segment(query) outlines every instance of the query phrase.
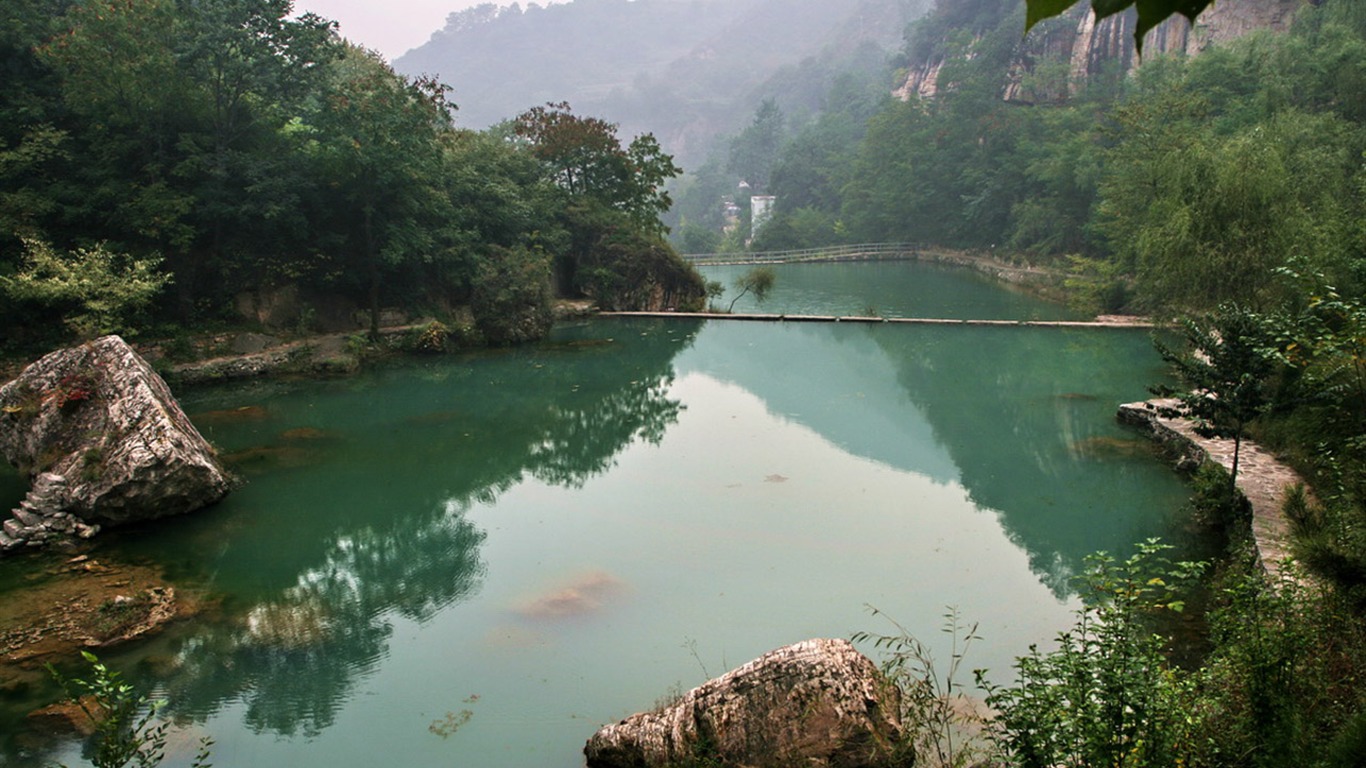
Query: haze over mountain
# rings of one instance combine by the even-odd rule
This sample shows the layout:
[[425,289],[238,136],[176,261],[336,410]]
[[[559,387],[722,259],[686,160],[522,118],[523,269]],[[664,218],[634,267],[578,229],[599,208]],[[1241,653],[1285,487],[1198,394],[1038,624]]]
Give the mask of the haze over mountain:
[[382,4],[367,0],[295,0],[294,7],[295,14],[311,12],[338,23],[340,34],[352,42],[377,51],[390,61],[427,41],[433,32],[441,27],[446,16],[453,12],[480,4],[484,0],[388,0]]
[[[875,60],[881,67],[889,52],[899,48],[905,24],[924,10],[929,0],[577,0],[565,4],[499,6],[489,3],[449,15],[445,26],[428,43],[393,61],[396,69],[405,75],[432,74],[453,87],[460,125],[484,128],[541,103],[568,101],[576,111],[618,122],[625,136],[650,131],[685,163],[700,158],[716,135],[737,129],[749,119],[767,81],[783,69],[824,60],[823,70],[838,70],[851,60]],[[812,91],[823,96],[829,83],[812,83]]]

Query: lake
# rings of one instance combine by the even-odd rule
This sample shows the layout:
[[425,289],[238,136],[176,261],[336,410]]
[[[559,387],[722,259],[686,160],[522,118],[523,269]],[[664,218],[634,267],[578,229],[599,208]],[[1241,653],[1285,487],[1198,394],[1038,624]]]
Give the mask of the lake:
[[[892,628],[869,612],[870,605],[902,622],[947,659],[942,613],[951,605],[983,636],[966,663],[1006,681],[1012,658],[1067,626],[1077,602],[1068,580],[1094,550],[1126,551],[1144,537],[1176,535],[1187,489],[1113,413],[1165,375],[1146,331],[1124,329],[733,323],[723,321],[592,319],[562,326],[542,345],[409,361],[338,380],[252,383],[183,392],[183,407],[248,482],[221,504],[191,516],[101,537],[92,557],[157,567],[180,589],[210,605],[199,617],[107,659],[170,702],[178,764],[186,764],[199,734],[213,735],[215,765],[369,766],[374,764],[581,767],[581,745],[598,728],[789,642]],[[874,304],[887,315],[1058,319],[1069,313],[962,272],[898,263],[785,265],[764,311],[855,314]],[[0,765],[80,764],[79,745],[21,740],[19,718],[53,693],[39,685],[0,695]],[[32,560],[0,560],[0,590],[17,595]],[[16,505],[24,487],[10,474],[0,477],[0,503]],[[712,279],[734,280],[735,268],[710,268]],[[826,305],[816,298],[822,284],[834,287]]]

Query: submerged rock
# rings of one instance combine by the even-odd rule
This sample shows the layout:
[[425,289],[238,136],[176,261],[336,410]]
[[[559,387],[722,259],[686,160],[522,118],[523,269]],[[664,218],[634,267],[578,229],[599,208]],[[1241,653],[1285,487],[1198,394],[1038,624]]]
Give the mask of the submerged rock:
[[585,745],[588,768],[647,768],[683,764],[703,759],[750,768],[786,768],[796,766],[839,768],[903,768],[914,764],[914,755],[902,737],[899,693],[870,661],[845,640],[815,639],[780,648],[684,694],[677,702],[660,710],[638,714],[600,729]]
[[0,551],[43,544],[72,535],[88,537],[101,525],[117,525],[190,512],[219,500],[230,489],[231,481],[212,448],[187,419],[161,377],[118,336],[108,336],[80,346],[57,351],[28,366],[17,379],[0,388],[0,454],[34,481],[29,495],[0,531]]

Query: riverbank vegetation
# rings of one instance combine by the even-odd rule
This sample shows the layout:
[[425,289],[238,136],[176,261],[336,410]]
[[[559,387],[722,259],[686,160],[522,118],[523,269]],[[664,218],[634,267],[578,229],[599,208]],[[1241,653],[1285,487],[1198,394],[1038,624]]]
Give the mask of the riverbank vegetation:
[[1168,561],[1169,547],[1149,540],[1127,559],[1096,554],[1076,581],[1083,598],[1075,625],[1046,647],[1033,646],[1015,661],[1015,681],[1001,685],[999,670],[977,670],[977,685],[986,690],[985,702],[975,703],[965,695],[962,674],[976,632],[951,611],[943,630],[953,636],[953,656],[939,669],[922,644],[899,627],[895,635],[859,635],[884,650],[884,669],[903,690],[903,718],[921,761],[930,766],[1004,765],[1037,768],[1061,766],[1115,766],[1151,768],[1178,766],[1306,766],[1354,768],[1366,752],[1360,692],[1366,641],[1355,607],[1341,592],[1294,569],[1270,585],[1255,563],[1229,562],[1204,578],[1213,582],[1206,597],[1215,607],[1206,613],[1211,649],[1199,664],[1173,663],[1173,636],[1188,619],[1186,600],[1203,592],[1194,583],[1209,564]]
[[[295,18],[289,0],[111,3],[64,0],[15,0],[0,39],[0,59],[8,75],[0,101],[0,310],[7,347],[33,350],[60,340],[65,326],[81,335],[112,331],[164,335],[242,320],[243,308],[285,307],[272,322],[305,331],[355,329],[358,314],[374,332],[386,307],[441,318],[458,306],[475,307],[475,325],[495,344],[543,335],[553,294],[652,308],[701,304],[703,283],[664,243],[657,215],[670,204],[661,184],[679,171],[648,133],[623,146],[610,123],[573,114],[566,104],[537,108],[488,132],[459,129],[449,87],[432,79],[400,77],[378,55],[341,40],[330,22],[309,13]],[[105,272],[82,271],[83,285],[64,282],[55,266],[94,260]],[[119,275],[125,291],[95,294],[88,283]]]

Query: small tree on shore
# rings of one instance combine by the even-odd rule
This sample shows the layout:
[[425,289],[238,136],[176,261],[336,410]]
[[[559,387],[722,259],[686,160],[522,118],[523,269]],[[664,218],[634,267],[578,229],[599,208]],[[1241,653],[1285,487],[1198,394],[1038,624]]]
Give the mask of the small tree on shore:
[[1273,389],[1276,370],[1276,337],[1266,319],[1247,308],[1234,304],[1224,304],[1206,322],[1184,321],[1185,350],[1174,350],[1158,341],[1157,350],[1185,385],[1183,389],[1161,386],[1151,388],[1152,393],[1165,397],[1175,397],[1179,403],[1178,407],[1162,409],[1163,416],[1179,416],[1194,419],[1196,432],[1204,437],[1233,438],[1234,448],[1229,484],[1236,488],[1242,440],[1251,421],[1269,410],[1273,403]]
[[739,292],[732,300],[726,311],[730,313],[740,298],[747,294],[753,294],[757,302],[762,304],[766,299],[776,280],[776,272],[770,267],[754,267],[735,280],[734,286]]

